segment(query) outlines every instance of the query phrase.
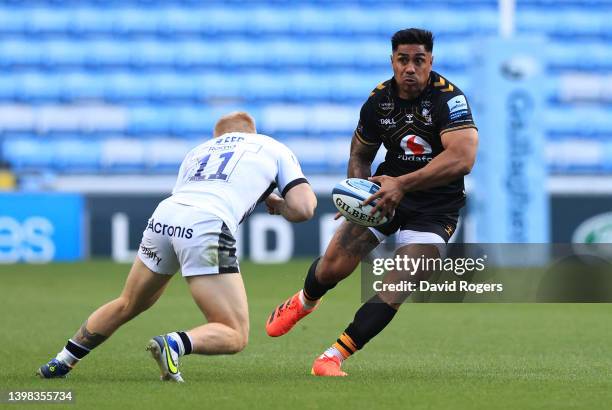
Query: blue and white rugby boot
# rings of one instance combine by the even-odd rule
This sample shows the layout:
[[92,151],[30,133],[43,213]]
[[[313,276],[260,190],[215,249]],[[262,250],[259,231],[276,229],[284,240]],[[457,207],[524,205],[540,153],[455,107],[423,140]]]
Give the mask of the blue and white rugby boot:
[[39,368],[36,373],[39,377],[48,379],[53,378],[64,378],[72,368],[63,362],[57,359],[58,358],[53,358],[47,363]]
[[161,335],[153,338],[149,341],[145,349],[150,352],[152,357],[157,363],[161,372],[161,380],[167,381],[184,382],[179,370],[179,347],[176,341],[167,335]]

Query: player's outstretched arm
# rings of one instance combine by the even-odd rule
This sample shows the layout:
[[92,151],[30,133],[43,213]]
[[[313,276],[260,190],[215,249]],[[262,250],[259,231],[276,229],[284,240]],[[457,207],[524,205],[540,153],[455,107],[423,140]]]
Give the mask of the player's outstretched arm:
[[317,204],[317,199],[310,185],[306,183],[302,183],[293,187],[285,194],[285,199],[275,194],[270,194],[265,201],[268,208],[268,212],[272,214],[281,215],[290,222],[302,222],[312,218]]

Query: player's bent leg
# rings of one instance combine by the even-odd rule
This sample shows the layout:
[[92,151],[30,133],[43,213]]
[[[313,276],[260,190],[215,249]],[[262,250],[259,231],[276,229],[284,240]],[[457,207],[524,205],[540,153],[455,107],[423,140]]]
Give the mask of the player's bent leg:
[[157,363],[161,372],[161,380],[184,382],[179,369],[179,361],[180,357],[191,353],[212,355],[217,354],[232,354],[243,350],[248,341],[249,324],[248,317],[248,309],[245,290],[240,273],[230,273],[228,274],[214,274],[190,276],[186,277],[194,300],[207,318],[208,323],[186,332],[179,331],[157,336],[151,339],[146,348]]
[[348,222],[344,221],[332,238],[323,256],[315,260],[308,270],[303,289],[282,303],[273,310],[266,323],[266,331],[269,336],[276,337],[283,335],[290,331],[295,325],[300,320],[316,309],[322,296],[329,290],[335,287],[337,283],[350,275],[360,263],[361,259],[371,252],[379,243],[378,238],[367,228]]
[[90,341],[87,333],[109,336],[122,325],[153,305],[160,297],[172,276],[159,274],[150,269],[137,257],[134,262],[125,284],[124,288],[119,297],[102,306],[91,315],[75,336],[75,340],[86,347],[96,342]]
[[102,343],[122,325],[154,304],[163,292],[171,276],[158,274],[152,271],[137,257],[133,264],[122,292],[119,297],[105,304],[92,313],[57,356],[46,364],[40,367],[37,373],[40,377],[47,378],[63,377],[83,358],[93,349]]
[[[397,249],[395,254],[403,258],[405,256],[412,259],[423,258],[427,259],[440,257],[441,251],[436,245],[430,244],[407,244]],[[413,282],[418,284],[421,280],[425,280],[433,273],[422,268],[414,272],[403,270],[401,271],[395,270],[388,272],[382,279],[383,284],[387,285],[391,284],[396,285],[403,283]],[[384,291],[378,292],[380,299],[397,310],[406,299],[410,296],[411,292],[407,290],[403,291],[390,291],[386,289],[406,289],[406,286],[383,286]]]
[[[332,346],[328,349],[315,360],[312,367],[311,374],[318,376],[347,376],[341,369],[342,362],[361,349],[373,338],[377,335],[391,322],[402,303],[410,295],[406,291],[398,294],[389,292],[376,294],[359,308],[355,315],[353,320]],[[411,258],[419,258],[423,256],[429,259],[440,255],[438,247],[430,244],[409,244],[397,249],[396,254],[401,256],[405,255]],[[397,283],[404,280],[421,280],[427,277],[429,272],[421,271],[410,273],[393,271],[383,279],[387,283]]]
[[364,257],[368,255],[379,243],[378,238],[371,232],[369,228],[344,221],[334,234],[323,256],[317,266],[314,278],[317,284],[322,285],[320,289],[306,289],[311,291],[314,295],[309,294],[309,296],[317,296],[322,297],[321,292],[326,292],[325,287],[331,288],[339,282],[349,276],[355,269]]
[[240,273],[230,273],[226,274],[192,276],[187,279],[193,298],[207,319],[208,323],[193,329],[187,332],[193,344],[193,353],[212,355],[221,354],[233,354],[242,351],[248,343],[249,325],[248,307],[247,298],[242,278]]

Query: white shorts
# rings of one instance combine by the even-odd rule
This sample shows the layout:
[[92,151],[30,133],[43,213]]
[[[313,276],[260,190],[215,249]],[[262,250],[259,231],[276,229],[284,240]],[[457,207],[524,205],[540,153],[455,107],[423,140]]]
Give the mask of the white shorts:
[[179,204],[166,199],[160,203],[149,220],[141,241],[138,251],[138,256],[147,267],[156,273],[171,275],[177,272],[180,268],[183,276],[189,276],[239,272],[239,267],[236,255],[235,240],[224,221],[200,208]]
[[[395,248],[396,250],[406,245],[413,244],[431,244],[437,247],[441,257],[444,257],[446,253],[446,242],[441,236],[433,232],[424,232],[412,230],[401,230],[393,234],[395,237]],[[388,237],[376,229],[370,228],[368,229],[374,234],[378,240],[381,245]]]

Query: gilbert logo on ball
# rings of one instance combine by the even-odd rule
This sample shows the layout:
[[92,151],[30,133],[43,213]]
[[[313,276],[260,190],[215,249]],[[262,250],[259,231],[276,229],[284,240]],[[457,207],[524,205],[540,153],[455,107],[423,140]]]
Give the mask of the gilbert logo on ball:
[[374,215],[370,215],[370,211],[375,207],[376,201],[363,205],[363,201],[368,198],[379,190],[380,186],[367,180],[356,178],[348,178],[337,183],[332,192],[332,197],[334,204],[340,213],[348,220],[354,223],[364,226],[376,226],[387,222],[387,217],[382,217],[378,212]]

